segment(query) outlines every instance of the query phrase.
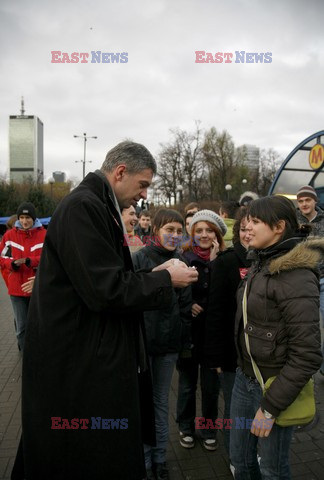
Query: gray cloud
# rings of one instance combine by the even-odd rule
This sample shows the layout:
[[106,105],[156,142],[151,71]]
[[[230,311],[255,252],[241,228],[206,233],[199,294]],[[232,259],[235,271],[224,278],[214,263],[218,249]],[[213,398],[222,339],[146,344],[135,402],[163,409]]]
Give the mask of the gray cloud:
[[[208,0],[179,0],[97,1],[47,2],[41,0],[17,1],[4,0],[0,8],[1,76],[0,114],[0,172],[7,170],[8,152],[8,116],[19,113],[20,96],[24,95],[27,114],[39,115],[45,126],[45,173],[48,178],[53,170],[63,170],[74,176],[81,176],[81,165],[74,162],[83,156],[82,140],[73,138],[73,134],[97,135],[99,139],[88,142],[88,159],[94,162],[86,168],[94,168],[100,165],[107,150],[126,136],[141,142],[157,154],[160,142],[169,140],[168,129],[172,127],[193,128],[195,120],[200,119],[203,127],[227,128],[236,144],[252,143],[262,147],[274,147],[284,156],[305,137],[323,128],[321,107],[324,60],[322,45],[323,2],[314,0],[304,1]],[[253,52],[272,52],[272,64],[195,64],[195,50],[204,50],[214,53],[241,50]],[[128,52],[129,63],[124,64],[51,64],[51,50],[70,52]]]

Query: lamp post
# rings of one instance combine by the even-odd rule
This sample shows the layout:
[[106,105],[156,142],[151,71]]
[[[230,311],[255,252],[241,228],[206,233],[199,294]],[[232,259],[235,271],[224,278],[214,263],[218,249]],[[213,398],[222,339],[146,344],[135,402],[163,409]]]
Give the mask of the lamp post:
[[232,185],[228,184],[226,184],[225,187],[225,189],[227,193],[227,200],[229,200],[230,194],[231,189],[232,191]]
[[177,192],[179,192],[179,203],[182,203],[182,197],[183,187],[180,183],[177,187]]
[[242,180],[243,190],[244,190],[247,183],[247,179],[243,178]]
[[[86,155],[86,143],[89,138],[93,139],[97,139],[97,136],[87,136],[86,133],[83,133],[83,136],[75,135],[74,134],[74,138],[83,138],[84,140],[84,155],[83,160],[79,160],[83,163],[83,178],[85,177],[85,173]],[[75,161],[75,163],[78,163],[80,161]],[[91,163],[91,161],[88,161],[88,163]]]

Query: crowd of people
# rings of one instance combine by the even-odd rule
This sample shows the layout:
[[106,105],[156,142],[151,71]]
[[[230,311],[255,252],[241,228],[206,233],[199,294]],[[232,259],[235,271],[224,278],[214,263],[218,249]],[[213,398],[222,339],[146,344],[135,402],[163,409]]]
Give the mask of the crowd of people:
[[[64,198],[53,215],[47,232],[39,223],[34,205],[26,202],[18,206],[17,215],[2,238],[0,248],[1,269],[12,302],[18,346],[23,353],[22,412],[22,435],[12,475],[13,480],[104,479],[167,480],[169,475],[166,459],[168,436],[169,391],[174,370],[178,371],[178,391],[176,413],[180,446],[194,449],[198,435],[205,450],[216,451],[221,430],[231,470],[236,480],[261,479],[290,479],[289,450],[294,427],[280,427],[275,420],[295,399],[304,386],[318,369],[323,374],[319,320],[324,318],[324,213],[317,205],[316,191],[309,184],[296,191],[298,208],[284,196],[258,198],[254,192],[245,192],[238,202],[222,202],[219,212],[202,208],[196,203],[188,204],[183,212],[168,208],[137,211],[139,201],[144,202],[156,168],[155,160],[144,146],[126,140],[110,150],[100,170],[90,173],[72,193]],[[254,363],[265,381],[274,376],[275,380],[264,394]],[[218,402],[221,390],[224,398],[224,415],[219,419]],[[246,419],[246,427],[235,428],[235,418]],[[202,404],[197,409],[196,394],[199,380]],[[108,420],[116,426],[107,427]]]

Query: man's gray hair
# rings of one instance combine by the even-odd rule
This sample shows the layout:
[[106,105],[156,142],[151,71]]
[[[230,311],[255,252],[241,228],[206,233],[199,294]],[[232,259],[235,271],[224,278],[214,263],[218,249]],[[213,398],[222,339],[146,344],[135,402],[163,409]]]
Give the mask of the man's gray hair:
[[152,155],[146,147],[141,144],[130,141],[123,141],[117,145],[108,152],[104,161],[101,167],[101,171],[105,173],[113,171],[118,165],[125,164],[127,168],[127,172],[131,174],[138,173],[145,169],[151,169],[154,175],[156,174],[157,170],[156,162]]

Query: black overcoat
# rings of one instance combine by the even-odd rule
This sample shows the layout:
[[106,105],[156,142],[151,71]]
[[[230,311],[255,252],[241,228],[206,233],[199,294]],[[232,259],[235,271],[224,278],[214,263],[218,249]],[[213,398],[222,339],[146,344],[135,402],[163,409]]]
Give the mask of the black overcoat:
[[[165,308],[172,298],[171,280],[168,271],[134,274],[128,246],[124,246],[123,231],[112,198],[110,186],[98,174],[92,173],[58,206],[49,226],[30,306],[23,362],[22,416],[24,457],[27,480],[107,480],[111,479],[138,480],[145,476],[142,443],[154,442],[154,422],[149,373],[145,368],[145,352],[142,332],[142,310]],[[73,422],[75,428],[53,429],[55,425],[64,426],[64,420],[53,420],[53,416],[68,420],[70,427],[72,419],[85,419],[89,421]],[[95,425],[107,428],[90,428]],[[110,424],[115,419],[115,428]]]

